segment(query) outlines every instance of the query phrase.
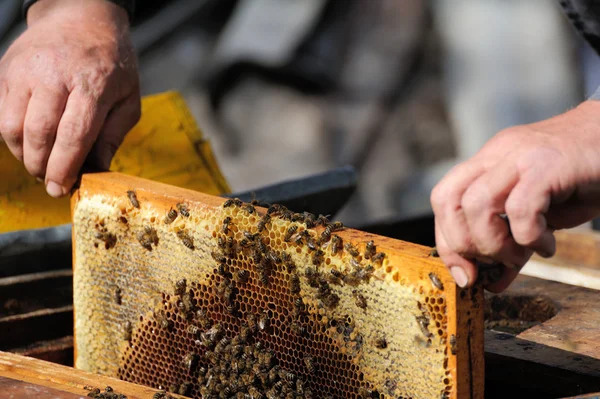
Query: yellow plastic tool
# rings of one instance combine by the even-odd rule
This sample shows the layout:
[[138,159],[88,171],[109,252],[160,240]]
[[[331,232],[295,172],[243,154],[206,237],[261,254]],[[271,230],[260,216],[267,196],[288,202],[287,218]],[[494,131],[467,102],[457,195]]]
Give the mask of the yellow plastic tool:
[[[146,97],[142,101],[142,116],[140,121],[127,136],[112,162],[111,170],[141,177],[213,195],[228,193],[230,189],[218,166],[210,145],[195,122],[181,95],[174,91]],[[12,231],[55,226],[70,222],[69,198],[53,199],[46,194],[44,185],[37,182],[11,154],[5,144],[0,143],[0,233]]]

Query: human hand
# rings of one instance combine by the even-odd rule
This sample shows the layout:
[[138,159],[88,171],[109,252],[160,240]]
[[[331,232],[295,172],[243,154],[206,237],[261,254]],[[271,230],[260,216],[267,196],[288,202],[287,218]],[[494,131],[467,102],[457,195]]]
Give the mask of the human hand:
[[[587,101],[563,114],[541,122],[506,129],[495,136],[471,159],[453,168],[434,188],[431,195],[431,202],[435,216],[436,244],[439,255],[450,270],[458,285],[464,287],[472,285],[479,274],[474,260],[502,263],[506,267],[500,280],[486,287],[493,292],[500,292],[507,287],[534,252],[544,257],[551,257],[555,251],[554,230],[573,227],[590,220],[600,213],[600,101]],[[507,215],[510,225],[501,217]]]
[[125,135],[138,121],[140,114],[140,97],[136,58],[130,41],[128,16],[125,10],[106,0],[43,0],[34,4],[28,11],[28,29],[13,43],[0,61],[0,134],[14,156],[23,162],[29,173],[45,183],[47,192],[54,197],[66,195],[73,185],[86,158],[95,167],[107,170],[113,156]]

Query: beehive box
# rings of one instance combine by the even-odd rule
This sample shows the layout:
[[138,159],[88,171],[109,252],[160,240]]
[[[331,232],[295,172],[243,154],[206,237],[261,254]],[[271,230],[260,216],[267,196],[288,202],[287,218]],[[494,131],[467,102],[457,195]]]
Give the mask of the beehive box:
[[72,200],[74,255],[75,363],[78,368],[161,389],[169,389],[196,398],[481,398],[483,394],[483,326],[481,289],[459,290],[439,259],[431,257],[428,248],[352,230],[311,215],[295,214],[274,206],[268,209],[114,173],[86,174]]

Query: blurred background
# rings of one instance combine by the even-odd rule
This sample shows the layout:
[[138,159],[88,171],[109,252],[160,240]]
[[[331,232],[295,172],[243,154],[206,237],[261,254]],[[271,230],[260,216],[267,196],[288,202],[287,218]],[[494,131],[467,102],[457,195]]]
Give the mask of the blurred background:
[[[430,213],[429,191],[454,164],[473,155],[490,137],[507,126],[545,119],[578,104],[600,84],[600,62],[596,54],[575,34],[556,2],[545,0],[437,0],[178,0],[168,1],[138,0],[138,12],[133,29],[134,45],[138,51],[143,95],[175,89],[183,93],[197,121],[212,144],[220,165],[234,192],[245,190],[346,165],[353,165],[359,173],[358,190],[337,218],[353,226],[391,218],[408,218]],[[0,0],[0,55],[25,27],[20,14],[21,0]]]

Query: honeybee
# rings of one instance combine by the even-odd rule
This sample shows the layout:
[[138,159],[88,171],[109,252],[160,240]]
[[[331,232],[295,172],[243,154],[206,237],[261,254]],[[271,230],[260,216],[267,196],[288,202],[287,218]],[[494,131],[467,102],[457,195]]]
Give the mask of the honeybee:
[[316,369],[314,359],[308,355],[304,357],[304,363],[306,368],[310,375],[311,374],[315,374]]
[[298,294],[299,293],[301,289],[300,284],[300,280],[297,274],[291,274],[289,278],[289,284],[290,292],[294,294]]
[[169,392],[173,393],[177,393],[179,389],[179,386],[180,385],[172,383],[174,384],[171,384],[169,388]]
[[116,245],[117,239],[116,235],[113,234],[108,232],[105,228],[100,229],[102,230],[96,232],[95,234],[95,238],[105,243],[105,249],[110,249],[114,247]]
[[266,254],[268,250],[268,249],[266,245],[263,240],[259,237],[256,242],[256,249],[261,252],[259,253]]
[[317,250],[317,246],[313,238],[309,235],[307,235],[306,239],[306,243],[309,249],[315,251],[313,250]]
[[332,224],[331,223],[332,228],[332,232],[334,232],[344,230],[345,227],[344,226],[342,222],[337,221]]
[[238,270],[236,274],[236,280],[241,283],[245,283],[248,281],[249,277],[249,272],[246,270]]
[[271,219],[271,217],[269,213],[266,213],[259,221],[257,227],[257,231],[260,233],[264,230],[267,224],[270,223]]
[[228,216],[223,220],[222,228],[222,232],[225,234],[228,234],[230,230],[230,226],[232,223],[232,218]]
[[123,328],[124,330],[124,340],[129,341],[131,341],[133,327],[130,321],[126,321]]
[[188,333],[192,334],[194,337],[198,336],[198,335],[200,332],[201,331],[199,327],[195,325],[191,324],[190,324],[187,329]]
[[443,284],[439,278],[435,273],[432,272],[428,275],[434,287],[440,290],[442,290],[444,289]]
[[318,218],[317,216],[316,224],[319,225],[324,226],[328,226],[330,223],[328,216],[330,216],[331,215],[326,216],[319,214]]
[[284,236],[284,240],[285,242],[289,242],[291,241],[291,237],[295,234],[298,229],[298,225],[291,225],[287,230]]
[[178,203],[176,206],[180,214],[186,217],[189,217],[190,215],[188,206],[184,203]]
[[267,214],[271,215],[275,215],[280,213],[284,210],[287,209],[283,206],[278,204],[274,204],[270,206],[267,211]]
[[121,305],[122,303],[122,293],[121,289],[117,286],[115,287],[114,296],[114,300],[117,305]]
[[217,263],[224,264],[227,262],[227,258],[225,256],[214,251],[212,251],[211,254],[212,257]]
[[266,286],[267,285],[269,284],[269,275],[267,271],[267,270],[262,269],[260,270],[259,271],[259,279],[262,284]]
[[138,241],[141,245],[144,248],[149,251],[152,251],[152,247],[153,241],[145,232],[138,232],[137,236],[136,237]]
[[184,295],[186,291],[187,287],[187,280],[184,278],[179,280],[175,283],[175,290],[174,288],[175,295],[180,296],[180,297]]
[[387,379],[384,384],[385,387],[390,394],[393,394],[397,387],[397,380]]
[[429,318],[424,315],[422,316],[417,316],[416,319],[418,323],[422,333],[426,338],[430,338],[434,335],[429,331],[428,327],[429,325]]
[[321,244],[325,243],[330,240],[332,231],[331,230],[331,225],[327,225],[323,232],[321,234],[319,241]]
[[233,199],[228,199],[222,204],[223,208],[227,208],[232,206],[233,204],[234,206],[235,200]]
[[281,263],[281,259],[277,253],[276,251],[270,251],[267,253],[267,257],[272,263],[277,264]]
[[439,257],[439,254],[436,247],[434,247],[436,246],[432,247],[431,252],[430,250],[429,256],[434,257]]
[[157,392],[153,395],[152,399],[165,399],[166,395],[166,391],[162,390]]
[[383,261],[386,255],[382,252],[379,252],[374,255],[373,255],[371,260],[372,260],[373,263],[377,263],[381,264]]
[[330,293],[323,298],[322,299],[323,304],[327,307],[330,308],[335,308],[339,303],[340,299],[338,295],[334,293]]
[[364,257],[365,259],[369,259],[376,254],[376,247],[373,240],[370,241],[368,241],[365,248]]
[[312,259],[312,261],[313,265],[317,266],[317,267],[321,265],[324,259],[324,252],[320,249],[319,249],[313,254]]
[[195,353],[192,352],[185,355],[182,362],[183,366],[186,368],[188,373],[193,373],[197,365],[199,360],[199,356]]
[[236,316],[237,314],[238,306],[236,302],[231,302],[226,305],[226,311],[231,315]]
[[185,382],[181,384],[178,391],[178,394],[185,396],[189,396],[190,392],[191,394],[192,384],[189,382]]
[[346,243],[344,246],[345,250],[353,257],[357,257],[359,256],[359,252],[356,248],[352,243]]
[[353,298],[354,296],[356,306],[360,307],[358,308],[366,309],[367,307],[367,303],[366,299],[363,295],[358,292],[358,290],[353,290],[352,292]]
[[138,200],[136,194],[135,190],[128,190],[127,193],[129,199],[132,206],[138,209],[140,208],[140,205]]
[[298,323],[297,322],[293,322],[291,325],[291,328],[292,332],[299,336],[304,336],[306,332],[306,328]]
[[168,320],[164,312],[162,311],[159,312],[155,314],[155,318],[158,322],[161,328],[163,328],[169,331],[171,331],[173,327],[173,322],[170,320]]
[[188,233],[183,230],[179,230],[177,233],[178,238],[179,238],[186,247],[192,250],[194,250],[194,246],[193,239]]
[[320,276],[320,275],[314,268],[310,267],[307,267],[305,271],[305,279],[306,277],[308,283],[310,287],[317,288],[319,285],[318,281]]
[[457,348],[457,340],[455,335],[453,333],[451,336],[450,334],[449,342],[451,347],[451,351],[452,355],[456,355],[458,351]]
[[331,239],[331,253],[332,255],[336,255],[337,253],[343,249],[343,242],[342,238],[337,235],[333,235]]
[[258,326],[257,324],[255,315],[251,313],[250,312],[247,316],[247,323],[248,327],[252,333],[255,333],[257,330]]
[[170,209],[167,213],[164,219],[164,223],[166,224],[170,224],[171,223],[176,219],[178,214],[176,210],[172,208],[170,208]]
[[376,338],[374,343],[376,348],[381,349],[386,349],[388,345],[387,341],[385,337],[378,337],[380,338]]
[[267,329],[269,327],[270,319],[270,318],[267,312],[264,312],[260,314],[258,321],[258,325],[259,329],[263,331]]
[[256,211],[253,205],[251,204],[247,204],[244,209],[245,209],[248,214],[252,214],[256,212]]

